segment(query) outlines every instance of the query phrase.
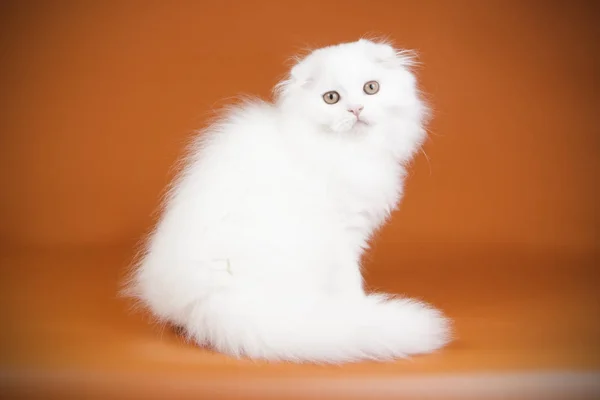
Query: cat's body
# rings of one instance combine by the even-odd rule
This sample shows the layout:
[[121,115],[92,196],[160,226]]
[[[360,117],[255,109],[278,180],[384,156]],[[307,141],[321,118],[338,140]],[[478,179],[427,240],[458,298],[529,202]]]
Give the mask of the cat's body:
[[424,140],[423,121],[426,109],[418,97],[414,79],[407,67],[410,60],[385,45],[363,40],[315,51],[293,69],[289,79],[281,83],[276,104],[252,101],[234,108],[203,133],[194,147],[184,170],[172,188],[161,219],[136,270],[132,283],[133,292],[158,318],[183,327],[191,339],[231,355],[274,360],[341,362],[366,358],[385,359],[433,351],[448,341],[448,323],[439,312],[415,301],[386,299],[381,295],[365,295],[359,261],[373,232],[382,225],[396,206],[402,194],[404,166]]

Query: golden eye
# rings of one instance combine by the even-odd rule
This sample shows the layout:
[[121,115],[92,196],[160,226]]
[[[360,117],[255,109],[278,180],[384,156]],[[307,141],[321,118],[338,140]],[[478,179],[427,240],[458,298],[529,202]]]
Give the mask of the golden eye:
[[332,91],[325,93],[323,96],[324,101],[328,104],[333,104],[337,103],[340,99],[340,96],[338,92],[334,91]]
[[376,94],[379,90],[379,83],[376,81],[369,81],[364,85],[363,89],[366,94],[371,95]]

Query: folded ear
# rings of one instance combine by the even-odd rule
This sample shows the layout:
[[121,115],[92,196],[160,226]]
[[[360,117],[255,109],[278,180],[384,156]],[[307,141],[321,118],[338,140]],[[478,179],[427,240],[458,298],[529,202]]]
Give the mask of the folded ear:
[[309,59],[305,59],[300,61],[292,68],[290,72],[291,82],[294,86],[300,87],[304,87],[308,85],[313,79],[312,74],[312,67],[311,63]]
[[409,67],[415,64],[415,56],[413,52],[404,50],[397,50],[387,43],[381,42],[380,43],[371,41],[366,39],[361,39],[358,41],[364,45],[369,55],[377,62],[391,68]]
[[291,69],[287,78],[281,81],[275,86],[274,91],[276,98],[281,99],[287,97],[290,92],[298,88],[306,87],[313,81],[311,61],[306,59],[296,59],[296,64]]

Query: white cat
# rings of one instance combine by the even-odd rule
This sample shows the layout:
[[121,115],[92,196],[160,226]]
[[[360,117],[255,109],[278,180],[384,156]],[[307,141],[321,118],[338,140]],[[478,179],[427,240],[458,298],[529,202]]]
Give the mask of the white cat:
[[146,247],[130,283],[133,294],[161,320],[182,327],[191,340],[235,357],[302,362],[339,363],[366,359],[385,360],[434,351],[449,342],[449,321],[438,311],[418,301],[364,292],[360,260],[374,231],[386,221],[402,195],[405,165],[425,140],[424,119],[428,108],[419,98],[410,55],[387,44],[363,39],[315,50],[292,67],[289,78],[277,85],[274,103],[253,100],[228,110],[224,117],[206,129],[193,146],[180,175],[169,192],[161,218]]

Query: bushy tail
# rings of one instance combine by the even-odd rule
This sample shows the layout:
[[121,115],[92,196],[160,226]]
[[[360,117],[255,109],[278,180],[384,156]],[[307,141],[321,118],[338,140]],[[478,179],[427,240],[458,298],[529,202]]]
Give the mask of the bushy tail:
[[200,343],[209,345],[221,352],[238,357],[244,356],[256,359],[277,360],[286,360],[298,362],[339,363],[365,359],[384,360],[431,352],[445,345],[450,339],[449,322],[440,312],[415,300],[389,298],[383,295],[373,295],[352,299],[324,298],[320,301],[306,302],[288,302],[260,295],[228,292],[212,295],[196,306],[190,315],[186,328],[191,337]]

